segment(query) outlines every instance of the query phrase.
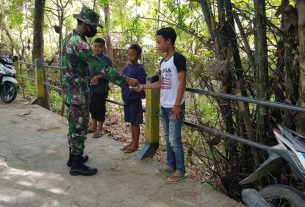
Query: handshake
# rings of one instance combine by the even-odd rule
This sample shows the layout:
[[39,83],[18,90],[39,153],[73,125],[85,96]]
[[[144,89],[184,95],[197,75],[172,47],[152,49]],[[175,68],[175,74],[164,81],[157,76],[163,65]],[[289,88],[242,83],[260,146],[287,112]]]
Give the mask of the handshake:
[[139,83],[137,79],[132,78],[128,78],[127,84],[131,87],[129,87],[130,90],[139,92],[143,91],[144,87],[144,85],[140,84]]

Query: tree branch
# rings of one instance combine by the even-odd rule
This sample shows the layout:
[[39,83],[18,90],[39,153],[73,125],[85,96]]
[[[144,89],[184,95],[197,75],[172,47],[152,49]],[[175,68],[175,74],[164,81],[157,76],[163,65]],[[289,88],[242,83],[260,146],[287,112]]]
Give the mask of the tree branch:
[[283,39],[283,41],[294,47],[294,43],[290,41],[290,39],[288,35],[286,35],[286,33],[279,28],[270,21],[269,19],[265,18],[266,24],[269,28]]
[[238,27],[244,44],[245,50],[248,56],[251,68],[252,68],[253,72],[257,71],[256,70],[255,57],[254,59],[253,53],[251,49],[247,38],[245,34],[245,32],[243,28],[239,18],[238,17],[237,13],[233,12],[233,16]]
[[57,4],[58,3],[53,0],[50,0],[52,3],[58,7],[60,6]]
[[45,9],[52,10],[53,10],[57,12],[59,10],[54,8],[48,7],[46,5]]
[[54,11],[47,9],[44,11],[48,12],[52,13],[52,14],[58,18],[59,18],[58,13],[57,15]]
[[[199,41],[204,44],[208,44],[208,42],[206,40],[205,41],[203,37],[201,37],[193,31],[184,27],[181,26],[175,23],[170,22],[165,20],[159,20],[159,21],[164,22],[168,24],[172,25],[182,30],[190,35],[194,37]],[[139,17],[142,19],[154,20],[158,21],[158,19],[154,18],[144,17]]]
[[5,33],[9,39],[10,42],[13,49],[13,51],[14,49],[20,58],[21,56],[20,52],[16,47],[15,42],[12,37],[10,32],[9,32],[5,26],[3,28],[5,32]]
[[215,38],[215,34],[214,29],[215,31],[215,26],[213,22],[213,16],[208,4],[207,0],[190,0],[190,2],[195,2],[200,3],[204,18],[209,30],[209,32],[213,40]]
[[70,2],[70,0],[68,0],[63,7],[65,9]]
[[[60,1],[58,0],[57,1],[58,6],[60,3],[60,8],[63,8],[63,4],[61,0]],[[59,3],[58,4],[58,2],[59,2]]]

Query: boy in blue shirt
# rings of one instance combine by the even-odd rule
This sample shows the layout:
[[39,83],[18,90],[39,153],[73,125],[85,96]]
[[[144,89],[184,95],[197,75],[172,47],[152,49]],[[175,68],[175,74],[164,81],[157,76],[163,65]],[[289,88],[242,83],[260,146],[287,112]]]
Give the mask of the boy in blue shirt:
[[[125,121],[130,123],[131,125],[130,129],[131,133],[131,142],[128,144],[123,146],[120,150],[125,150],[125,153],[131,153],[137,151],[139,146],[140,124],[144,123],[143,122],[143,112],[142,103],[141,99],[145,98],[145,92],[136,92],[128,87],[130,86],[126,85],[122,87],[122,96],[124,103],[124,117]],[[137,79],[140,83],[145,84],[147,75],[143,66],[143,65],[138,63],[139,58],[141,57],[142,49],[138,44],[132,44],[128,49],[128,58],[129,64],[124,68],[123,74],[128,77]]]

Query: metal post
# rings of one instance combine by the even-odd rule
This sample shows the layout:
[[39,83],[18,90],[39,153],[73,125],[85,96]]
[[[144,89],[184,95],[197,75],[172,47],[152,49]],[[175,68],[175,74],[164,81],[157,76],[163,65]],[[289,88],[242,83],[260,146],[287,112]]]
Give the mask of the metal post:
[[33,102],[32,100],[32,104],[37,104],[42,106],[46,108],[48,108],[47,98],[47,94],[45,85],[43,84],[45,81],[45,77],[43,65],[43,59],[35,59],[35,73],[36,83],[37,97]]
[[[145,89],[146,97],[146,103],[145,124],[145,143],[141,150],[139,152],[136,157],[137,161],[143,159],[147,157],[153,157],[159,146],[159,137],[160,139],[159,132],[159,119],[158,115],[160,111],[160,90],[158,89],[147,89],[146,91]],[[154,82],[156,76],[149,76],[151,77],[147,77],[147,82]]]

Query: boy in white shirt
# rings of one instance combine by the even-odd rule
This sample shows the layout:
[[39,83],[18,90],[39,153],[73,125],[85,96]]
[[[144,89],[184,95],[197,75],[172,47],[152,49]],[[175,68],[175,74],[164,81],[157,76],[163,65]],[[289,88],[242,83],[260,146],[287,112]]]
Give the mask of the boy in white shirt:
[[183,145],[182,141],[181,132],[185,110],[184,94],[186,85],[186,58],[180,53],[176,51],[174,44],[177,36],[175,30],[172,28],[169,27],[163,28],[157,31],[157,43],[159,51],[166,53],[166,57],[161,62],[160,67],[161,77],[159,81],[151,84],[140,84],[137,89],[139,91],[146,89],[161,88],[161,97],[160,102],[163,122],[164,138],[166,143],[167,155],[167,166],[163,169],[158,170],[156,173],[169,175],[168,180],[174,182],[184,179],[185,170]]

